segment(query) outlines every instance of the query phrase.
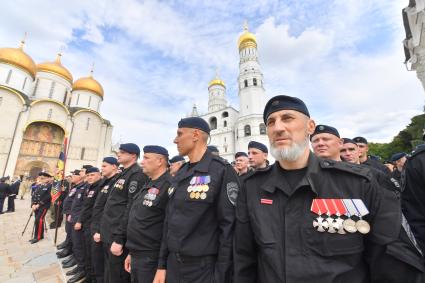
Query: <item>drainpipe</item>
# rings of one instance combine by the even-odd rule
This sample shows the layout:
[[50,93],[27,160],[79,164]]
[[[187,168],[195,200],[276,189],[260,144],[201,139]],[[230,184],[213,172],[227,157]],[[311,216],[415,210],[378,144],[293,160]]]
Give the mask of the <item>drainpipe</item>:
[[25,104],[23,110],[20,111],[17,119],[16,122],[12,138],[11,145],[10,144],[9,150],[6,161],[2,176],[6,175],[5,174],[5,172],[9,162],[11,151],[16,134],[18,126],[19,121],[21,117],[24,112],[28,111],[29,107]]

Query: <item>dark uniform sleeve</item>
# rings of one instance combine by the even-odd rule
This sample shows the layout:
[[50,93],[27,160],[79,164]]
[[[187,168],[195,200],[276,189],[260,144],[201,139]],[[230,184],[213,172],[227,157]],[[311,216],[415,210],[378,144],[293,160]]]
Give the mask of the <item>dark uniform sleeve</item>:
[[45,205],[49,204],[50,206],[51,198],[51,190],[52,186],[50,183],[47,187],[47,189],[42,191],[39,202],[40,205]]
[[[167,261],[169,252],[167,243],[168,225],[169,206],[167,205],[166,209],[166,213],[163,226],[163,233],[159,255],[158,264],[158,269],[167,269]],[[167,197],[170,197],[170,193],[169,196]]]
[[235,243],[234,250],[235,273],[234,280],[235,283],[247,283],[251,282],[253,283],[257,282],[257,260],[256,245],[254,240],[252,228],[250,222],[247,201],[247,193],[245,183],[243,183],[237,199],[236,212],[236,218],[235,235],[234,239]]
[[[106,202],[106,194],[99,192],[96,198],[95,203],[93,207],[91,229],[93,235],[96,233],[100,233],[100,222],[103,212],[104,207]],[[104,186],[100,187],[103,188],[103,187]]]
[[233,240],[235,220],[235,207],[240,186],[238,176],[232,167],[228,163],[225,168],[221,189],[217,205],[217,213],[219,233],[219,245],[218,256],[215,269],[215,278],[216,282],[232,282],[233,268]]
[[[95,202],[96,198],[87,196],[87,197],[84,198],[83,203],[83,207],[79,218],[77,222],[84,224],[86,224],[88,220],[90,217],[91,211],[93,208],[93,203]],[[89,228],[91,227],[86,227]]]
[[128,198],[126,209],[123,215],[119,226],[112,232],[113,238],[113,242],[123,245],[125,244],[127,235],[127,226],[129,213],[133,202],[134,197],[142,186],[143,186],[146,179],[145,175],[140,172],[132,174],[129,179],[127,183],[125,188],[127,192]]

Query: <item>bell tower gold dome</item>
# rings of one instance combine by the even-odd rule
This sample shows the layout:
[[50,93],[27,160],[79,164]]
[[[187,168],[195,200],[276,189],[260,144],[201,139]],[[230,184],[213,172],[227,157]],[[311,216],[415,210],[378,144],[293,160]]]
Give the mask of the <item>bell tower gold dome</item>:
[[72,90],[85,90],[93,92],[103,98],[104,94],[104,92],[103,88],[99,82],[93,78],[93,72],[92,70],[90,74],[88,77],[84,77],[79,79],[75,81],[72,87]]
[[248,31],[248,25],[245,21],[244,27],[244,31],[243,34],[239,37],[238,44],[239,49],[240,51],[246,48],[257,48],[257,43],[255,35]]
[[19,48],[0,48],[0,62],[12,65],[27,72],[31,75],[34,80],[36,71],[36,65],[32,58],[22,50],[26,41],[22,40]]
[[61,76],[72,84],[73,80],[72,74],[69,71],[69,70],[64,67],[61,62],[61,53],[58,53],[56,60],[53,62],[48,62],[42,63],[37,65],[37,71],[40,71],[52,73]]

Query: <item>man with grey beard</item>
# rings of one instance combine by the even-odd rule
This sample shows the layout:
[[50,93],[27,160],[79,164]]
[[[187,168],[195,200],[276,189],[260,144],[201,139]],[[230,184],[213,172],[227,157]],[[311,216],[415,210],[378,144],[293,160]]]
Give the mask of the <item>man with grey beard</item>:
[[365,283],[372,282],[419,282],[406,277],[423,269],[423,260],[414,268],[396,260],[387,263],[387,274],[398,273],[405,275],[406,280],[386,281],[376,275],[374,268],[387,244],[397,239],[401,228],[400,209],[391,197],[386,195],[386,191],[381,189],[374,178],[369,175],[369,169],[338,161],[318,159],[309,149],[309,136],[315,131],[315,125],[304,102],[297,98],[283,95],[274,97],[266,104],[263,116],[270,144],[270,152],[277,162],[266,169],[256,171],[247,178],[239,192],[236,208],[236,220],[234,245],[235,283],[280,282],[326,283],[347,282]]

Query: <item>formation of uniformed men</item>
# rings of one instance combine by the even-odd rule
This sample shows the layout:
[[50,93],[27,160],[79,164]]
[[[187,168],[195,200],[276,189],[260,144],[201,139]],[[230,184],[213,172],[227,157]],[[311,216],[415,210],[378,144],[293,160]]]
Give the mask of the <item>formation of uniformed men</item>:
[[[157,283],[170,282],[401,282],[424,282],[425,262],[423,256],[425,245],[425,147],[419,148],[409,157],[402,153],[393,155],[394,172],[368,155],[368,143],[364,137],[340,138],[338,130],[331,126],[314,124],[306,105],[298,98],[283,95],[272,98],[266,105],[263,117],[271,147],[255,141],[249,142],[247,152],[236,152],[234,167],[219,156],[217,148],[207,147],[210,131],[208,123],[197,117],[183,118],[178,124],[175,140],[179,155],[170,159],[166,148],[156,145],[147,145],[141,151],[137,145],[131,143],[121,144],[116,158],[106,156],[100,169],[88,165],[72,172],[70,184],[63,206],[66,222],[67,239],[59,246],[58,257],[66,259],[62,262],[64,268],[74,268],[66,273],[71,277],[68,282],[151,282]],[[36,232],[32,241],[36,242],[43,237],[43,224],[45,213],[48,209],[51,183],[42,181],[33,194],[32,207],[36,215]],[[276,161],[271,166],[268,161],[269,151]],[[142,160],[139,167],[138,160],[142,153]]]

